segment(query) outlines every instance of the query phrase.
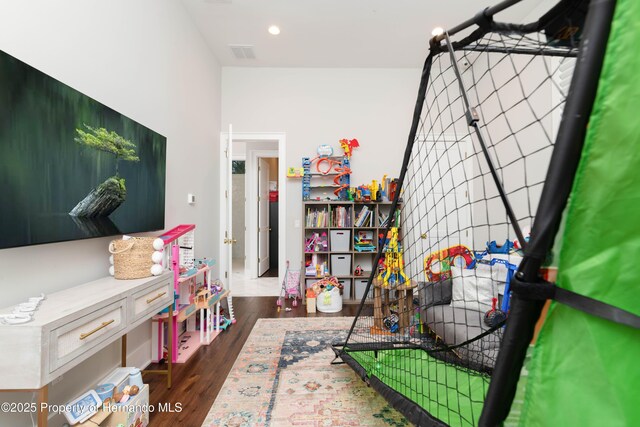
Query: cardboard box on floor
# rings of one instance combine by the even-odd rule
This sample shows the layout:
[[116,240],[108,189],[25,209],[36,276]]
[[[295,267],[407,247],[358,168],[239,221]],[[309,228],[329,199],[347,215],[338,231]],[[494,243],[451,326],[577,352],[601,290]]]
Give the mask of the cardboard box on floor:
[[[73,427],[118,427],[118,425],[141,427],[147,427],[149,423],[149,388],[146,383],[138,394],[130,399],[122,408],[122,410],[116,410],[106,411],[102,410],[86,421]],[[129,411],[124,409],[135,407],[136,411]]]

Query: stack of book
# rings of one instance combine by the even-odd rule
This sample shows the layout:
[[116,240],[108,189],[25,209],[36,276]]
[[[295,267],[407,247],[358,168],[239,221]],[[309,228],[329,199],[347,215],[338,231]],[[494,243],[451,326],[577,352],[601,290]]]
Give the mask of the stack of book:
[[333,209],[332,215],[331,226],[339,228],[351,227],[351,221],[350,208],[339,206]]
[[372,222],[373,212],[374,211],[370,210],[368,206],[363,206],[362,210],[359,213],[355,221],[355,226],[358,227],[370,227],[372,226]]
[[[391,216],[390,214],[385,214],[381,212],[379,214],[379,223],[380,223],[379,227],[381,228],[385,228],[389,226],[389,223]],[[394,221],[392,225],[394,227],[399,227],[400,219],[400,209],[396,210],[396,214],[394,216]]]
[[327,214],[326,210],[316,210],[308,209],[306,217],[306,227],[310,228],[327,227]]

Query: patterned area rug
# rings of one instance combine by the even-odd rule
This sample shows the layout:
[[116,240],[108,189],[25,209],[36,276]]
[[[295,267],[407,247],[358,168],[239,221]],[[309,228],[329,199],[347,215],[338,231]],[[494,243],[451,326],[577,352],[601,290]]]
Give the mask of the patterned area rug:
[[338,317],[326,318],[259,319],[252,331],[202,426],[255,427],[253,426],[406,426],[411,425],[381,397],[364,383],[347,365],[330,365],[335,355],[329,346],[334,342],[344,341],[354,318]]

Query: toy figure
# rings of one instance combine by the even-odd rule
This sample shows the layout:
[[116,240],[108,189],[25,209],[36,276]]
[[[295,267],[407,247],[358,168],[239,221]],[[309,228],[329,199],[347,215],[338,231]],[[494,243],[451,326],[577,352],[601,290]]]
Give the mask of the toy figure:
[[403,252],[398,240],[398,230],[395,226],[389,230],[383,251],[385,253],[384,264],[385,269],[379,274],[378,279],[382,284],[383,287],[394,287],[410,281],[404,272]]
[[363,270],[361,266],[359,265],[357,265],[355,269],[354,274],[356,276],[362,276],[363,274]]
[[346,157],[349,158],[351,157],[354,148],[360,147],[357,139],[352,139],[350,140],[346,139],[342,139],[339,141]]
[[372,183],[370,188],[371,194],[371,200],[374,201],[379,201],[379,186],[376,180],[372,180]]
[[384,326],[391,332],[394,333],[398,331],[399,327],[398,322],[399,324],[399,318],[397,314],[393,313],[389,316],[384,318],[383,321]]

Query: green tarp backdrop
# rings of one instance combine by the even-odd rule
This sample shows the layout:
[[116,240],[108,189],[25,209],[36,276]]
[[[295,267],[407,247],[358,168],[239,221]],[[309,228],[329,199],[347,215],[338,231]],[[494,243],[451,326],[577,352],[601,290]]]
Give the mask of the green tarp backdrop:
[[[559,261],[558,286],[599,300],[640,315],[640,172],[640,87],[640,3],[636,0],[618,0],[594,106],[579,167],[569,202]],[[640,331],[589,315],[553,302],[532,356],[520,426],[630,426],[640,424]]]

